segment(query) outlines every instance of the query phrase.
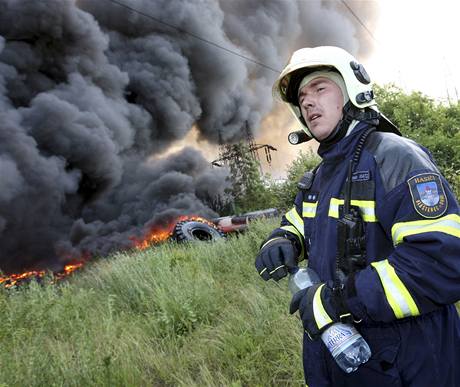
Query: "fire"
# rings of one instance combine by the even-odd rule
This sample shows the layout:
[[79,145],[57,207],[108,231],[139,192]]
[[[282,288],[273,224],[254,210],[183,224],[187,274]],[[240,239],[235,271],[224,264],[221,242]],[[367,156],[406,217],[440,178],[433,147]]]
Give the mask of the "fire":
[[161,229],[153,228],[140,239],[135,238],[137,237],[130,237],[134,247],[139,250],[143,250],[147,248],[152,245],[157,244],[166,240],[171,237],[173,231],[168,228]]
[[64,268],[64,270],[62,272],[54,273],[54,276],[56,280],[59,280],[68,276],[75,271],[83,267],[84,263],[85,262],[77,262],[77,263],[65,265]]
[[[44,277],[48,272],[44,270],[37,271],[33,270],[17,274],[6,275],[4,276],[0,276],[0,286],[2,283],[5,288],[10,288],[19,285],[25,281],[34,279],[38,280]],[[56,283],[57,281],[62,279],[66,277],[84,265],[84,261],[71,264],[65,265],[63,270],[59,272],[52,273],[53,277],[52,283]]]
[[[133,247],[139,250],[143,250],[151,246],[165,241],[171,237],[174,230],[175,225],[179,222],[187,220],[192,221],[199,221],[215,227],[213,223],[199,216],[181,216],[162,227],[152,227],[141,239],[134,237],[128,238],[132,241]],[[45,270],[30,270],[22,273],[0,276],[0,285],[2,285],[6,288],[10,288],[33,279],[39,280],[44,277],[48,272]],[[54,283],[65,278],[77,270],[83,267],[86,261],[87,261],[91,258],[89,254],[84,254],[84,256],[70,264],[65,265],[62,271],[52,273],[53,278],[52,283]]]
[[0,284],[4,284],[4,287],[9,288],[14,286],[24,281],[25,280],[35,278],[41,278],[45,276],[46,272],[44,271],[29,271],[18,274],[12,274],[9,276],[0,276]]
[[132,240],[133,244],[136,249],[143,250],[155,244],[165,241],[171,237],[174,230],[175,225],[180,222],[185,220],[194,221],[199,221],[207,224],[213,227],[215,227],[214,223],[211,222],[204,218],[197,216],[189,216],[185,215],[177,218],[162,227],[157,226],[153,227],[140,239],[133,237],[129,238]]

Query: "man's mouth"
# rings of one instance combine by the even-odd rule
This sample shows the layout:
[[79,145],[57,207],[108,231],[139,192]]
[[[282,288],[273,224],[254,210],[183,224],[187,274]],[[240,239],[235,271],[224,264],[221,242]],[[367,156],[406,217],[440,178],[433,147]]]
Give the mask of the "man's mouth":
[[312,122],[317,119],[321,117],[321,115],[319,114],[313,114],[309,117],[309,121]]

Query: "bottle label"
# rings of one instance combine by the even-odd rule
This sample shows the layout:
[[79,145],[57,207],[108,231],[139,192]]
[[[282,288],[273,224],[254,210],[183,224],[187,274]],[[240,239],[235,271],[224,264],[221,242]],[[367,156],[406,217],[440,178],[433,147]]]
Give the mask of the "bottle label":
[[334,324],[325,331],[322,336],[323,341],[328,349],[332,355],[334,357],[347,348],[351,344],[356,340],[359,335],[357,331],[353,326],[340,323]]

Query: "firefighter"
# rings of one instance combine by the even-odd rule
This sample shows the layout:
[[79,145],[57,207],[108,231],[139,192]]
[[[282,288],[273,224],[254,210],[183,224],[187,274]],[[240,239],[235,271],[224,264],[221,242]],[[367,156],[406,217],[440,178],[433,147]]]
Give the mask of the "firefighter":
[[[304,48],[295,52],[273,87],[274,96],[285,102],[307,135],[319,142],[318,154],[323,160],[315,171],[304,176],[292,209],[283,216],[281,226],[273,231],[262,245],[254,264],[263,280],[280,280],[303,259],[308,259],[308,266],[318,274],[324,286],[313,286],[294,295],[290,307],[291,313],[299,312],[305,329],[303,351],[304,371],[307,385],[311,387],[334,386],[450,386],[460,386],[460,320],[454,304],[460,299],[460,224],[459,207],[450,187],[426,149],[401,135],[396,127],[378,111],[369,77],[364,68],[353,56],[339,47]],[[347,374],[339,368],[319,337],[328,326],[345,318],[352,322],[370,346],[372,357],[354,372]],[[347,200],[362,225],[361,234],[357,238],[361,245],[361,255],[337,259],[341,250],[338,225],[344,214]]]

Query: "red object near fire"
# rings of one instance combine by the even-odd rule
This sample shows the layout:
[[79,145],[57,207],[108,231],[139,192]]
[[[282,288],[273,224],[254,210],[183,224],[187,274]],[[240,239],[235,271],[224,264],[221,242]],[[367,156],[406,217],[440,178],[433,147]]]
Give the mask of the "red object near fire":
[[275,217],[279,215],[279,211],[273,207],[268,209],[260,210],[246,213],[239,215],[222,217],[216,218],[212,220],[215,225],[224,233],[229,233],[239,231],[243,231],[247,229],[250,222],[255,219]]

